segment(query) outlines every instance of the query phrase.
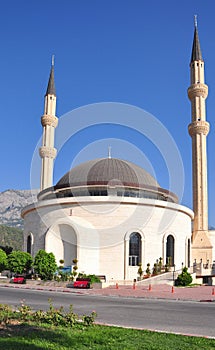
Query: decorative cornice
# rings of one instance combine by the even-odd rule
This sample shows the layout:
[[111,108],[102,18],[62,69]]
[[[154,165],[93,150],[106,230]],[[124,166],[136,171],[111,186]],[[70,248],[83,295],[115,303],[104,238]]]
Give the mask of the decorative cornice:
[[83,208],[86,205],[98,204],[100,205],[108,203],[109,205],[113,204],[115,205],[117,204],[121,206],[128,205],[138,207],[136,206],[157,208],[165,210],[167,209],[173,212],[177,213],[179,212],[188,216],[192,219],[194,218],[194,214],[192,210],[187,207],[174,203],[159,201],[161,200],[155,200],[143,198],[126,197],[120,198],[122,197],[103,196],[97,197],[96,200],[91,196],[78,197],[78,200],[76,197],[60,198],[55,198],[47,200],[40,200],[23,208],[21,213],[22,219],[30,212],[44,208],[56,207],[56,209],[63,208],[71,208],[71,206],[79,206]]
[[41,123],[43,127],[47,125],[51,126],[55,128],[57,127],[58,123],[58,118],[56,116],[48,115],[43,115],[41,118]]
[[188,89],[188,96],[191,101],[194,97],[202,97],[206,99],[208,95],[208,87],[207,85],[202,83],[197,83],[199,84],[192,84]]
[[45,146],[41,146],[43,147],[40,147],[39,152],[41,158],[50,158],[54,159],[55,158],[57,154],[57,150],[54,148]]
[[188,129],[189,133],[191,137],[197,134],[202,134],[206,136],[208,135],[210,128],[210,124],[208,122],[204,121],[196,121],[189,124]]

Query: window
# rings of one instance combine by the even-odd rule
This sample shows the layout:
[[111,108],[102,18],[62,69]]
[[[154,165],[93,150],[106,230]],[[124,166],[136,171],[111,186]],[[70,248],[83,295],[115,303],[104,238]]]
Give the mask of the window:
[[31,250],[32,244],[32,240],[31,235],[28,235],[27,240],[27,251],[30,255],[32,253]]
[[174,237],[171,235],[170,234],[167,238],[166,247],[166,264],[168,264],[170,266],[174,266]]
[[139,233],[135,232],[130,235],[129,244],[129,266],[138,266],[138,265],[141,261],[141,248],[142,244],[141,240],[141,236]]
[[190,239],[188,239],[188,267],[190,267],[190,254],[191,248]]

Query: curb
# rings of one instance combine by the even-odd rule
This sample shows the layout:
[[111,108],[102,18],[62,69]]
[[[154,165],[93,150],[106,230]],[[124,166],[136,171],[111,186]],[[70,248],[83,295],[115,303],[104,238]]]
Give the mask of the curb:
[[69,293],[73,294],[86,295],[94,297],[96,296],[100,297],[123,298],[131,298],[149,300],[157,300],[176,301],[180,301],[187,302],[185,301],[194,302],[201,302],[210,303],[215,302],[215,297],[214,299],[207,296],[201,295],[199,297],[190,298],[189,296],[185,297],[177,295],[177,292],[171,299],[168,295],[164,296],[160,296],[160,295],[159,291],[157,291],[156,295],[143,295],[127,294],[125,293],[124,295],[120,294],[112,294],[111,292],[106,294],[98,293],[95,291],[94,294],[91,288],[90,292],[91,291],[90,293],[88,289],[83,291],[78,289],[61,287],[49,287],[37,286],[39,287],[33,286],[28,286],[20,284],[15,285],[13,284],[6,284],[2,283],[4,284],[0,284],[0,287],[19,289],[26,290],[51,292],[60,293]]

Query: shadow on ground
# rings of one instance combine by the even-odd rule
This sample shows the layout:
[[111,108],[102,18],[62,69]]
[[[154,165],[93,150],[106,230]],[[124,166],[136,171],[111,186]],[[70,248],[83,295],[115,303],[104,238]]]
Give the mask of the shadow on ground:
[[75,349],[77,345],[77,338],[75,339],[72,338],[72,330],[70,329],[71,336],[66,332],[63,337],[62,334],[55,329],[52,330],[31,325],[25,324],[8,325],[0,329],[0,348],[6,350],[18,350],[16,349],[25,350],[33,350],[56,349]]

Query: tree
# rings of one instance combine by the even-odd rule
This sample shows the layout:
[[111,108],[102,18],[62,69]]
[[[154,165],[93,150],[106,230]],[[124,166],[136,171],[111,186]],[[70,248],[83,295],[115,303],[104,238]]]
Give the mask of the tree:
[[1,248],[8,256],[13,250],[13,248],[8,246],[3,247],[5,246],[0,246],[0,250]]
[[34,267],[35,271],[41,279],[49,280],[53,279],[53,276],[56,271],[57,271],[57,265],[54,254],[52,253],[48,253],[44,250],[39,250],[35,257],[34,262]]
[[0,272],[1,272],[7,268],[7,255],[3,249],[0,249]]
[[181,274],[179,275],[178,276],[176,281],[176,285],[181,286],[188,286],[191,282],[192,284],[192,277],[190,273],[188,271],[187,267],[184,267]]
[[9,254],[7,259],[8,261],[8,267],[10,271],[18,274],[27,273],[30,269],[32,266],[33,260],[30,254],[26,252],[18,251],[13,251],[13,252]]

